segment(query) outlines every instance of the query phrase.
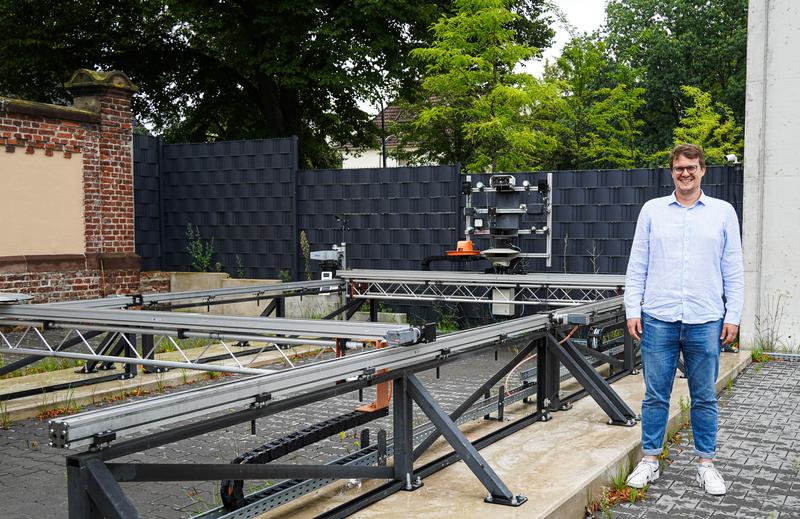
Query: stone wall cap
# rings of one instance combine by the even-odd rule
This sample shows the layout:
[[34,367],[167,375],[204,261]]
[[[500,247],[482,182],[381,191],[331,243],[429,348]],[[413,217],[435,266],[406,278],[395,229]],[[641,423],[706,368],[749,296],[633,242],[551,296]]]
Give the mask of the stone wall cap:
[[89,87],[96,88],[96,87],[113,88],[134,92],[138,91],[138,87],[134,84],[124,72],[115,70],[107,71],[97,71],[89,69],[78,69],[64,85],[64,87],[71,90]]
[[100,123],[100,117],[96,112],[72,106],[64,106],[5,97],[0,96],[0,112],[13,113],[53,118],[61,118],[79,122]]

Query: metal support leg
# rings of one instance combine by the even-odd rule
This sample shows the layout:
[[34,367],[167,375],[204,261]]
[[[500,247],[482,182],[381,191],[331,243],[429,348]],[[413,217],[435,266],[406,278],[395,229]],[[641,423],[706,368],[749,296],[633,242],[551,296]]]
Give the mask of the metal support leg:
[[435,426],[445,437],[449,443],[489,492],[488,496],[484,501],[488,503],[518,506],[525,502],[527,498],[523,496],[513,494],[494,471],[482,457],[477,450],[436,402],[428,391],[414,375],[406,375],[407,386],[406,390]]
[[628,333],[627,327],[623,327],[623,339],[624,343],[623,364],[623,369],[633,374],[638,374],[638,370],[636,370],[636,351],[632,336]]
[[[124,341],[124,348],[125,356],[129,358],[136,358],[135,351],[137,341],[136,334],[130,333],[123,334],[128,341]],[[125,363],[125,373],[121,375],[121,379],[128,379],[133,378],[136,376],[138,369],[136,364],[130,363]]]
[[413,444],[412,401],[407,391],[407,380],[404,376],[393,381],[393,421],[394,435],[393,439],[394,451],[394,479],[404,483],[404,490],[412,491],[422,486],[422,482],[413,476]]
[[569,347],[562,346],[552,334],[547,333],[547,345],[550,353],[557,357],[560,361],[606,413],[610,419],[609,424],[631,426],[635,425],[637,416],[610,386],[606,380],[597,373],[581,352]]
[[[155,345],[154,336],[149,334],[143,334],[141,337],[141,350],[143,358],[152,360],[155,359]],[[161,373],[166,371],[169,369],[159,366],[143,366],[142,371],[147,374],[154,373]]]
[[374,299],[369,299],[369,322],[378,322],[378,302]]
[[541,413],[541,421],[548,421],[552,418],[549,413],[549,399],[546,388],[547,372],[546,374],[547,348],[545,339],[539,339],[536,341],[537,355],[537,375],[536,382],[537,386],[536,401],[538,411]]
[[[110,332],[102,339],[101,344],[95,349],[99,355],[105,355],[118,356],[121,351],[121,342],[122,340],[118,332]],[[88,361],[82,369],[82,372],[89,373],[95,373],[99,369],[108,370],[114,368],[112,363],[102,363],[98,361]]]
[[498,389],[498,400],[497,421],[503,422],[504,420],[505,396],[506,390],[504,385],[500,385]]
[[68,514],[70,519],[139,519],[140,517],[133,504],[123,492],[119,485],[101,458],[87,456],[67,457]]
[[273,298],[267,305],[264,310],[260,313],[260,317],[269,317],[276,309],[278,305],[278,301],[283,298]]
[[92,500],[106,519],[139,519],[140,517],[133,504],[122,490],[103,461],[94,457],[86,461],[85,466],[87,470],[86,475],[87,491]]
[[[538,353],[536,365],[536,385],[537,403],[541,412],[546,413],[549,411],[566,411],[572,407],[570,403],[562,404],[559,395],[561,388],[561,365],[557,356],[553,354],[543,341],[543,346],[538,348]],[[549,413],[542,416],[542,421],[546,421],[550,419]]]
[[103,519],[99,511],[90,498],[86,488],[86,470],[75,461],[68,458],[67,463],[68,519]]

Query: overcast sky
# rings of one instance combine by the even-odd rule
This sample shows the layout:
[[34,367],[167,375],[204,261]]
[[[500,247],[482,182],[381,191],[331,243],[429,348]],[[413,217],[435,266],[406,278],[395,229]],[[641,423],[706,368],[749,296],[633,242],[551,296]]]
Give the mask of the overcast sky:
[[[569,23],[579,32],[591,32],[600,28],[605,23],[605,12],[606,0],[550,0],[564,13]],[[569,39],[569,32],[557,21],[553,27],[556,32],[552,46],[544,51],[544,59],[530,63],[522,69],[541,78],[544,67],[544,61],[549,59],[551,62],[560,55],[564,45]]]

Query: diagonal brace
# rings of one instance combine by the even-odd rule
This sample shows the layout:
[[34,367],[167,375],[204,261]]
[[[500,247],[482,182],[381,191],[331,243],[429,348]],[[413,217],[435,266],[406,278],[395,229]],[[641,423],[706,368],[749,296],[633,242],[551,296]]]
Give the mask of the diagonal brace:
[[415,375],[409,373],[406,377],[408,384],[406,390],[439,431],[443,434],[449,443],[489,492],[485,502],[518,506],[525,502],[527,498],[523,496],[513,494],[489,465],[472,444],[461,432]]
[[[499,381],[504,377],[532,352],[537,345],[532,341],[524,348],[510,361],[498,371],[459,405],[457,409],[450,413],[449,418],[453,421],[457,420],[477,401],[490,389]],[[413,456],[414,460],[418,459],[439,437],[441,434],[438,430],[434,430],[414,449]]]
[[609,355],[581,344],[575,343],[568,339],[565,340],[564,334],[559,332],[559,337],[564,340],[566,345],[575,349],[581,352],[585,355],[591,356],[597,359],[605,362],[616,368],[623,368],[624,362],[621,360]]
[[105,464],[100,459],[94,458],[85,461],[86,477],[86,490],[94,503],[106,519],[139,519],[140,516],[133,504],[124,493]]
[[552,334],[548,332],[546,336],[548,351],[555,355],[577,381],[585,388],[587,392],[609,416],[610,424],[630,426],[635,425],[637,416],[607,382],[604,378],[600,376],[582,354],[576,350],[564,348]]

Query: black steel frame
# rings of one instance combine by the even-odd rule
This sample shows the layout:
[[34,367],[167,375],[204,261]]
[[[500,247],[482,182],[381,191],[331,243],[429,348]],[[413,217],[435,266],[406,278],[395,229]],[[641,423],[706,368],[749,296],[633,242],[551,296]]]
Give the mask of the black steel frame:
[[[473,444],[459,430],[455,420],[531,352],[537,351],[537,412],[520,422],[519,428],[535,421],[547,421],[552,411],[569,409],[572,398],[558,400],[561,362],[609,416],[611,424],[635,425],[636,416],[585,358],[583,352],[566,339],[562,346],[556,337],[564,337],[559,326],[553,325],[550,330],[529,335],[519,353],[476,390],[450,415],[446,414],[415,374],[456,360],[467,358],[494,348],[507,347],[509,342],[489,344],[452,355],[445,350],[435,359],[406,368],[352,381],[347,381],[304,394],[266,403],[261,406],[206,419],[67,457],[69,518],[128,518],[139,517],[134,506],[121,489],[119,482],[243,479],[326,479],[359,478],[391,479],[392,483],[376,493],[370,493],[363,498],[366,504],[400,489],[411,491],[422,485],[421,478],[462,458],[488,492],[486,503],[520,506],[527,499],[511,491],[477,451],[484,445],[480,441]],[[251,421],[331,397],[360,390],[370,385],[387,381],[393,381],[393,407],[394,461],[392,466],[291,465],[271,463],[260,465],[214,464],[157,464],[111,463],[114,459],[237,424]],[[432,422],[436,429],[415,450],[412,441],[412,403],[416,403]],[[452,454],[416,470],[413,463],[441,434],[454,450]],[[636,360],[632,341],[627,340],[622,370],[614,378],[629,374],[630,359]]]

